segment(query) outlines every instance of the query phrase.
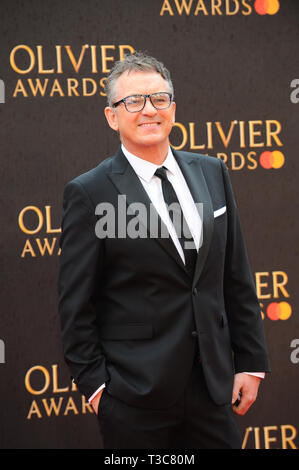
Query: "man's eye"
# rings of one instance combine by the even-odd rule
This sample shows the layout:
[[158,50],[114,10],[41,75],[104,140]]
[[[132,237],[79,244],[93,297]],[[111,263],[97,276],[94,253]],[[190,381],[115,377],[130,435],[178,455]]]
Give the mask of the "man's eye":
[[155,102],[160,103],[164,103],[168,102],[168,96],[162,95],[156,95],[153,97],[154,101]]
[[128,102],[126,103],[133,105],[139,104],[143,101],[142,98],[138,97],[132,97],[126,101]]

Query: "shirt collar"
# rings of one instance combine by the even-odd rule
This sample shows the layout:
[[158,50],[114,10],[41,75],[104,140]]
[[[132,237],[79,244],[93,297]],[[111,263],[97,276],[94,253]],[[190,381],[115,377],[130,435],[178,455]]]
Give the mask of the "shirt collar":
[[[136,156],[131,153],[125,148],[123,144],[121,144],[121,149],[131,165],[138,176],[147,182],[150,182],[157,168],[161,166],[148,161]],[[172,173],[176,173],[176,162],[170,147],[169,147],[167,156],[163,163],[163,167],[164,166]]]

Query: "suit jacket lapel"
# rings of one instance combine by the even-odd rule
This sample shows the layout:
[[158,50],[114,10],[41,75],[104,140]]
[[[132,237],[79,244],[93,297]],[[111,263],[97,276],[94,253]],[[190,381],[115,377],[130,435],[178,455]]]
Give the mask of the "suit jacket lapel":
[[202,271],[209,251],[214,227],[214,218],[213,207],[210,195],[203,172],[199,157],[184,153],[184,157],[181,153],[171,149],[178,163],[187,183],[195,203],[203,203],[203,208],[202,215],[200,212],[200,217],[202,217],[203,228],[202,237],[202,244],[199,250],[193,280],[193,286],[197,283]]
[[[199,250],[193,280],[193,286],[197,283],[203,269],[210,247],[214,226],[214,218],[212,202],[203,172],[199,158],[190,154],[178,152],[172,149],[173,154],[178,163],[187,183],[195,203],[203,203],[203,213],[199,215],[203,218],[202,222],[203,224],[202,245]],[[146,209],[145,213],[136,214],[141,223],[145,226],[150,237],[150,204],[152,210],[167,234],[167,229],[151,202],[138,177],[126,158],[120,148],[112,162],[112,171],[108,175],[115,186],[119,193],[125,195],[127,205],[137,202],[142,203]],[[157,237],[155,239],[179,265],[185,272],[189,275],[184,265],[170,236],[165,238]]]
[[[167,229],[150,200],[138,177],[121,150],[120,148],[112,162],[112,171],[108,175],[112,182],[115,186],[119,193],[126,196],[126,204],[129,205],[137,202],[143,204],[147,210],[135,215],[146,228],[149,236],[151,223],[150,218],[150,211],[152,210],[155,220],[159,220],[159,222],[163,227],[164,233],[168,233]],[[172,240],[170,235],[164,238],[158,237],[154,238],[180,266],[187,274],[185,266]]]

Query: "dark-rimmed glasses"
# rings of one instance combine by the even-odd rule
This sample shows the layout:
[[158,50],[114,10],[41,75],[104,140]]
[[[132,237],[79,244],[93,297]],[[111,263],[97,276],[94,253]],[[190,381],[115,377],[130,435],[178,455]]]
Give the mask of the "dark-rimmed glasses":
[[149,94],[145,95],[139,94],[129,96],[122,99],[116,102],[111,106],[115,108],[122,103],[124,103],[126,110],[131,113],[138,112],[142,111],[145,106],[147,97],[149,98],[152,104],[157,110],[161,110],[169,108],[172,101],[172,94],[165,92],[156,92],[158,93]]

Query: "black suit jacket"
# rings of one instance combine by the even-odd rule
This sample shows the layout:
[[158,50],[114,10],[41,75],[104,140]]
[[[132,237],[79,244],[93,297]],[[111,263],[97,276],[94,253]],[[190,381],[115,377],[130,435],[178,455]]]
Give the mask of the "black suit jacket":
[[[140,201],[149,207],[150,201],[140,181],[120,149],[115,156],[106,160],[93,169],[69,182],[64,191],[59,284],[59,305],[65,358],[79,390],[89,398],[104,381],[109,393],[134,406],[153,408],[160,408],[172,405],[184,390],[192,368],[196,344],[199,345],[205,379],[212,398],[217,404],[231,403],[234,372],[251,371],[268,371],[269,367],[260,310],[250,269],[232,189],[226,168],[222,161],[212,157],[184,152],[173,152],[185,178],[195,202],[203,203],[203,244],[199,251],[193,279],[188,274],[171,238],[110,238],[100,239],[96,236],[95,227],[99,218],[94,211],[100,202],[108,202],[116,209],[120,193],[125,195],[127,204]],[[214,219],[214,212],[225,206],[226,211]]]

